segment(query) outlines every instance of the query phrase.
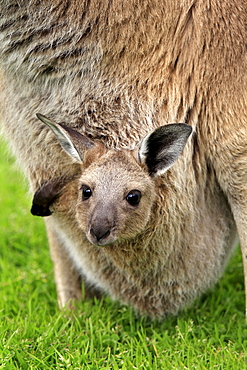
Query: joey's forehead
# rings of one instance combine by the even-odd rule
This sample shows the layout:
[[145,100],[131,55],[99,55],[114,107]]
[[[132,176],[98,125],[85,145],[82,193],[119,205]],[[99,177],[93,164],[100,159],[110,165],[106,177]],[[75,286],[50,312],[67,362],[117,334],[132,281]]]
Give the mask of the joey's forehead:
[[106,154],[99,158],[88,167],[88,171],[97,173],[97,172],[102,173],[107,172],[118,175],[119,173],[140,172],[142,171],[139,165],[132,155],[121,151],[112,150],[106,153]]
[[115,182],[138,181],[139,178],[140,180],[140,176],[143,177],[143,172],[133,168],[131,169],[121,165],[115,166],[114,163],[107,163],[107,165],[100,165],[96,167],[88,168],[84,173],[84,177],[88,179],[89,180],[94,181],[92,180],[103,182]]
[[128,184],[133,186],[143,182],[149,182],[149,177],[137,162],[133,159],[120,154],[119,155],[115,154],[110,156],[104,156],[98,161],[87,168],[82,174],[82,181],[84,177],[84,179],[92,183],[96,182],[97,183],[99,182],[109,186],[113,184]]

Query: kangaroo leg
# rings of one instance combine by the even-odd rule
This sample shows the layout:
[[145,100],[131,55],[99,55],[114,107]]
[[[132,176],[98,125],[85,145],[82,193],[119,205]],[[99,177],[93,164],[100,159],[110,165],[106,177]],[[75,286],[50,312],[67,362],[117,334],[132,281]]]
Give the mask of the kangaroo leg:
[[246,325],[247,323],[247,224],[243,225],[241,221],[237,221],[237,225],[239,232],[238,230],[239,235],[241,248],[242,254],[243,266],[244,274],[245,294],[245,313]]
[[241,122],[241,127],[236,126],[235,130],[227,133],[225,129],[226,138],[223,143],[218,142],[218,147],[212,161],[214,164],[219,184],[227,197],[236,226],[241,248],[244,277],[245,293],[245,310],[246,324],[247,322],[247,154],[246,150],[247,144],[246,136],[244,131],[244,127]]
[[[232,205],[232,209],[236,224],[239,237],[242,255],[242,259],[244,275],[245,295],[245,312],[246,324],[247,322],[247,203],[246,205],[241,207],[239,204],[235,204],[235,203],[232,199],[231,203]],[[247,198],[247,193],[246,195],[246,200]]]
[[50,251],[52,260],[54,264],[54,271],[56,286],[58,297],[58,302],[60,309],[67,305],[71,309],[73,306],[73,301],[77,300],[81,300],[82,296],[81,281],[81,277],[75,269],[71,260],[58,233],[52,225],[49,219],[46,219],[46,226],[50,247]]
[[[227,194],[229,203],[231,208],[236,225],[240,243],[242,255],[243,269],[244,273],[245,295],[245,307],[246,323],[247,321],[247,156],[245,152],[246,145],[244,140],[244,142],[237,143],[235,148],[239,148],[239,152],[234,158],[228,158],[224,161],[228,164],[225,171],[222,171],[221,177],[224,181],[223,182],[223,189],[225,185],[225,193]],[[243,153],[240,152],[241,148],[243,151]]]

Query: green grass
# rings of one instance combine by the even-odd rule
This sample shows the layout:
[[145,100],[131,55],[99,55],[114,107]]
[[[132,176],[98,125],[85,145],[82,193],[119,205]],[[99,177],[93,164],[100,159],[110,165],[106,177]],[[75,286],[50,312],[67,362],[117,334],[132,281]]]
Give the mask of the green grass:
[[162,322],[153,322],[144,318],[137,318],[131,309],[108,299],[80,302],[72,314],[58,310],[51,262],[42,218],[33,217],[29,212],[31,201],[27,194],[27,188],[24,181],[13,165],[13,160],[6,155],[5,145],[1,143],[0,148],[0,275],[0,369],[115,369],[190,369],[204,369],[241,370],[247,368],[247,329],[244,316],[244,293],[241,257],[239,248],[234,254],[223,277],[214,289],[194,303],[192,307],[183,312],[177,317],[172,317]]

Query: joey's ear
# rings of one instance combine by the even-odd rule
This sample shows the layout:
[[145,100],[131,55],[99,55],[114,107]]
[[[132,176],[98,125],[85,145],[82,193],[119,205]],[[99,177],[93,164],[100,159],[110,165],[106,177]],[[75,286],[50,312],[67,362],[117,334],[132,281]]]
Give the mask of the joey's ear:
[[59,182],[50,182],[45,184],[44,184],[35,192],[32,205],[31,211],[32,215],[40,216],[43,217],[48,216],[52,214],[50,207],[55,200],[59,197],[61,188],[61,185],[59,185]]
[[51,205],[61,196],[64,188],[68,183],[74,180],[74,176],[69,178],[60,178],[43,183],[37,190],[34,195],[32,205],[31,211],[32,215],[40,216],[43,217],[51,215],[52,211],[50,209]]
[[189,136],[191,135],[192,129],[190,125],[180,123],[178,124],[171,124],[160,127],[150,134],[147,135],[142,141],[139,148],[138,154],[138,158],[141,163],[146,163],[149,172],[152,177],[165,173],[175,162],[178,158],[182,152]]
[[93,141],[81,134],[77,131],[73,129],[62,124],[56,123],[50,120],[42,114],[37,114],[37,117],[44,123],[53,131],[65,152],[75,161],[81,163],[83,160],[83,152],[88,149],[89,149],[95,145]]

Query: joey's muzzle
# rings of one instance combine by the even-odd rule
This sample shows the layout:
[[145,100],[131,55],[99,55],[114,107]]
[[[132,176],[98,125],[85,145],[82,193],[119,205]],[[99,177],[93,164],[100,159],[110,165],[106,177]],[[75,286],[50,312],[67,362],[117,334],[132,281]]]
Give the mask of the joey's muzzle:
[[114,228],[110,227],[106,225],[92,225],[89,230],[86,234],[87,238],[88,239],[90,243],[95,244],[93,245],[104,246],[110,244],[116,241],[117,238],[114,232]]
[[97,206],[90,223],[86,234],[87,238],[92,244],[102,246],[115,242],[117,238],[115,219],[114,214],[116,213],[111,209],[107,208],[107,209],[101,206]]

